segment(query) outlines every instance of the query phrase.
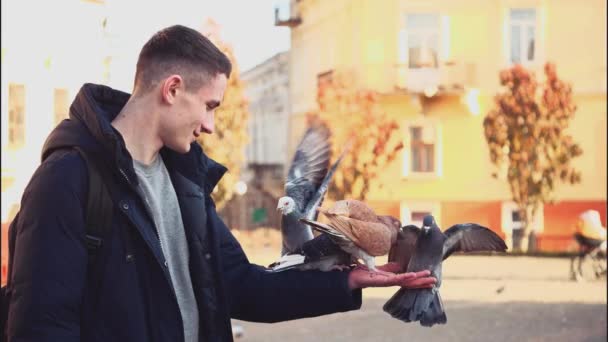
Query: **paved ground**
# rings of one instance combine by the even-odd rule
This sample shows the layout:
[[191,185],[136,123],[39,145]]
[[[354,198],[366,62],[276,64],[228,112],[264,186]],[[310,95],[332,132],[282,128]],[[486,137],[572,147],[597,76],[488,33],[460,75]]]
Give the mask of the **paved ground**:
[[[354,341],[563,341],[606,341],[607,307],[606,280],[578,283],[568,280],[569,259],[496,256],[454,256],[444,263],[444,283],[441,289],[448,319],[447,325],[428,328],[413,323],[406,324],[392,318],[382,311],[382,306],[397,288],[371,289],[364,290],[363,306],[361,310],[315,318],[272,324],[262,324],[234,321],[236,325],[243,327],[244,334],[238,341]],[[247,253],[253,262],[264,264],[273,257],[268,253],[259,251]]]

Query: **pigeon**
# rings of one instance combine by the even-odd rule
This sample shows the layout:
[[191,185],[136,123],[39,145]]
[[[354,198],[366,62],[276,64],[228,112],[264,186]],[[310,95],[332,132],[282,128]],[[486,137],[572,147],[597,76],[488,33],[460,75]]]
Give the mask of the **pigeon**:
[[343,271],[341,270],[349,269],[353,262],[351,255],[344,251],[332,238],[329,234],[321,233],[311,240],[304,243],[301,248],[291,253],[286,254],[277,261],[268,266],[268,271],[275,273],[285,271],[290,269],[307,270],[320,270],[325,272],[336,270]]
[[431,276],[436,278],[437,282],[433,288],[427,289],[410,289],[400,288],[385,304],[382,309],[393,317],[405,322],[419,321],[422,326],[430,327],[436,324],[445,324],[447,319],[439,292],[441,284],[442,262],[454,252],[489,251],[506,251],[507,247],[503,240],[491,230],[487,228],[474,223],[457,224],[442,232],[431,215],[424,216],[422,230],[413,225],[404,226],[389,254],[389,262],[393,261],[398,263],[406,272],[416,272],[424,270],[431,270]]
[[303,218],[299,219],[320,232],[329,236],[334,243],[355,260],[361,260],[369,270],[379,273],[387,273],[376,268],[374,257],[388,254],[391,246],[395,243],[401,224],[399,220],[393,217],[384,215],[379,216],[363,202],[351,199],[338,201],[330,209],[318,208],[329,220],[327,224]]
[[281,211],[282,256],[299,250],[303,243],[312,240],[314,236],[310,227],[300,222],[300,218],[316,219],[318,214],[317,209],[322,202],[331,178],[348,149],[347,147],[328,171],[331,147],[329,142],[330,134],[328,127],[322,125],[309,128],[303,136],[297,148],[286,179],[285,190],[285,195],[278,200],[277,210]]

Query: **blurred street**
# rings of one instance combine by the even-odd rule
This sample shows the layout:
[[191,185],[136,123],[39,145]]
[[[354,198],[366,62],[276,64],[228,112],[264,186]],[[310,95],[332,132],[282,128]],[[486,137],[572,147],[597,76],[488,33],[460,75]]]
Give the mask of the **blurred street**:
[[[417,324],[406,324],[392,318],[382,311],[382,306],[397,288],[365,289],[362,309],[358,311],[321,317],[274,324],[261,324],[233,321],[244,328],[244,334],[238,341],[310,341],[316,339],[326,341],[530,341],[606,341],[606,280],[576,283],[568,280],[569,259],[563,258],[488,256],[454,256],[444,263],[444,281],[441,291],[448,319],[447,325],[426,328]],[[263,256],[250,255],[252,261]]]

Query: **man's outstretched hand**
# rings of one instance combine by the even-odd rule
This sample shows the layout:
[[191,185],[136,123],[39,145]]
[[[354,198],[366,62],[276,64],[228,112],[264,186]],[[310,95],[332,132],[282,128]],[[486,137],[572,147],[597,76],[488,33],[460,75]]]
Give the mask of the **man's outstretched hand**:
[[348,282],[350,290],[369,287],[380,287],[399,286],[411,289],[426,288],[430,288],[437,282],[436,278],[430,276],[430,271],[411,272],[398,274],[393,272],[400,271],[400,266],[396,263],[388,263],[376,268],[382,272],[375,272],[368,269],[364,266],[359,265],[350,271]]

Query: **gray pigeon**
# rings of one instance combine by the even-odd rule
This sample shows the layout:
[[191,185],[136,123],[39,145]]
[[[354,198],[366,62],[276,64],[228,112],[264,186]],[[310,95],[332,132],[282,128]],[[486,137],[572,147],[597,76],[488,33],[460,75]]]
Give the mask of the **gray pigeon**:
[[410,289],[400,288],[385,304],[383,309],[393,317],[406,322],[419,321],[422,326],[430,327],[436,324],[445,324],[447,320],[439,292],[441,284],[442,262],[454,252],[489,251],[506,251],[507,247],[503,240],[488,228],[473,223],[457,224],[442,232],[431,215],[426,215],[423,220],[423,226],[421,230],[411,224],[403,228],[389,254],[389,261],[395,261],[408,272],[416,272],[424,270],[430,270],[432,276],[438,280],[432,289]]
[[304,243],[301,248],[291,253],[282,256],[281,259],[273,263],[268,266],[268,271],[273,272],[282,272],[290,269],[307,270],[316,270],[327,271],[348,269],[353,262],[351,255],[343,250],[329,234],[321,233],[313,239]]
[[331,147],[329,142],[330,132],[325,125],[308,128],[298,145],[286,179],[285,190],[285,196],[280,198],[277,205],[277,210],[281,211],[282,256],[299,250],[304,243],[314,238],[311,228],[298,220],[304,217],[315,221],[318,215],[317,209],[321,204],[328,188],[329,182],[347,149],[341,155],[328,171]]

